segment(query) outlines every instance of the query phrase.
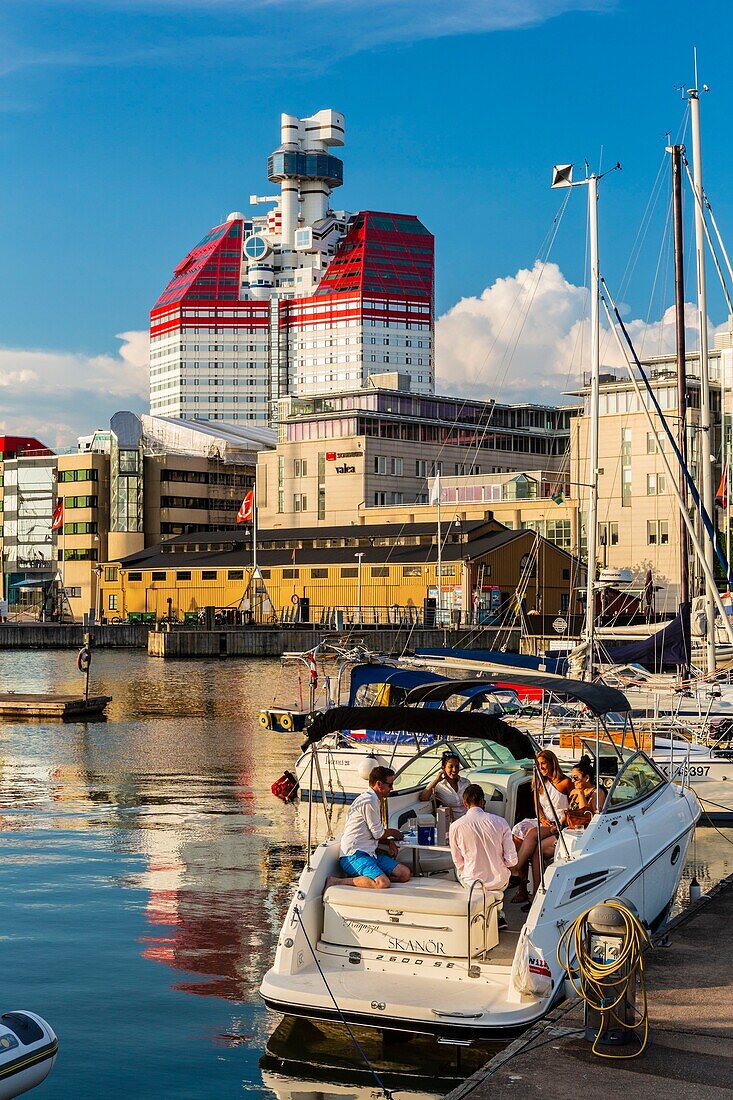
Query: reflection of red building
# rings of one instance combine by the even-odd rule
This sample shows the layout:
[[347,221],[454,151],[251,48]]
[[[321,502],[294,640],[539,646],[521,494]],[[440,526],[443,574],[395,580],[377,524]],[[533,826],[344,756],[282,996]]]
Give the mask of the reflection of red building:
[[[236,1002],[253,999],[288,905],[287,892],[280,889],[282,882],[291,880],[291,872],[272,880],[268,862],[269,842],[252,820],[255,810],[250,773],[240,776],[227,792],[232,804],[228,807],[217,803],[214,813],[201,813],[182,805],[176,817],[176,827],[144,832],[149,841],[147,869],[142,882],[150,891],[145,913],[153,934],[141,938],[143,957],[189,974],[174,988],[192,994],[221,997]],[[167,816],[176,808],[167,804]]]

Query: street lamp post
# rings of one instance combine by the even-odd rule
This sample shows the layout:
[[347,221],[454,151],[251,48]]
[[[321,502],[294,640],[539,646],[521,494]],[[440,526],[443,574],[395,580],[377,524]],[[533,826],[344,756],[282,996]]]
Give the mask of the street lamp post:
[[362,619],[362,560],[364,556],[364,552],[358,552],[354,555],[358,561],[357,586],[358,623],[361,625]]

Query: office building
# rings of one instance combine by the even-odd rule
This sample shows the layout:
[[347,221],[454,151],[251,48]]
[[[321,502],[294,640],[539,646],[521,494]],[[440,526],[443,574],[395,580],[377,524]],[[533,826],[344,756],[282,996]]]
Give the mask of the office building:
[[54,583],[55,571],[51,529],[54,506],[54,485],[56,458],[55,453],[34,437],[0,435],[0,596],[6,600],[13,615],[27,609],[34,614],[43,605]]
[[[678,463],[672,451],[660,417],[654,411],[652,427],[626,373],[603,373],[600,388],[598,505],[598,568],[631,569],[633,587],[643,591],[647,570],[651,570],[656,591],[655,606],[657,612],[675,613],[679,600],[680,566],[680,512],[662,455],[669,457],[675,481],[678,477]],[[730,386],[733,375],[733,340],[730,332],[717,335],[709,360],[712,431],[713,483],[717,488],[721,476],[723,447],[722,382],[725,378],[727,438],[730,447]],[[589,475],[587,459],[590,422],[590,388],[588,384],[575,395],[583,399],[583,411],[571,424],[571,482],[580,486],[580,547],[583,555],[586,551],[587,486]],[[701,396],[698,353],[687,354],[687,450],[689,470],[697,486],[701,484],[699,435]],[[671,355],[645,360],[645,366],[655,397],[676,439],[678,412],[676,362]],[[699,570],[692,594],[702,590]],[[719,512],[717,519],[720,527],[725,521]]]
[[56,534],[56,556],[66,598],[66,605],[76,619],[93,608],[99,613],[100,579],[105,562],[123,557],[180,533],[230,531],[236,527],[236,515],[246,492],[253,486],[257,450],[275,443],[270,429],[185,423],[121,411],[112,418],[109,432],[99,431],[79,443],[85,449],[58,457],[57,492],[62,505],[62,525]]
[[344,144],[344,119],[339,113],[326,109],[307,119],[282,115],[281,144],[268,160],[268,178],[280,187],[276,195],[251,195],[251,205],[270,205],[266,213],[234,211],[182,258],[150,315],[150,409],[154,416],[268,425],[277,416],[278,402],[288,396],[361,389],[371,375],[396,369],[410,377],[413,392],[430,394],[434,387],[433,342],[434,241],[428,230],[412,215],[365,211],[355,214],[330,208],[331,192],[343,182],[343,164],[329,149]]
[[561,471],[567,459],[570,410],[529,404],[511,405],[411,392],[408,377],[396,373],[372,378],[371,385],[356,391],[342,391],[311,397],[289,397],[280,402],[277,449],[260,453],[258,460],[259,517],[263,527],[289,529],[361,522],[365,509],[428,504],[429,480],[437,473],[451,478],[469,475],[514,474],[518,471]]

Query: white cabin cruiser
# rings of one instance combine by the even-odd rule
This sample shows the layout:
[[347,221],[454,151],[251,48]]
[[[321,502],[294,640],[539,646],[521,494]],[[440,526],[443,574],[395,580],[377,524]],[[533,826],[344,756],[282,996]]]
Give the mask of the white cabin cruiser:
[[[585,830],[562,829],[554,862],[544,870],[528,914],[504,902],[508,928],[499,930],[498,913],[503,897],[476,884],[467,891],[456,879],[448,848],[404,844],[399,857],[413,867],[413,879],[385,890],[364,890],[336,884],[325,890],[328,877],[339,874],[339,842],[332,838],[309,853],[278,940],[274,964],[262,981],[261,992],[269,1008],[286,1014],[314,1019],[344,1019],[353,1024],[435,1035],[448,1041],[467,1042],[516,1035],[544,1016],[563,995],[565,977],[555,954],[562,930],[588,907],[620,894],[634,904],[642,921],[652,929],[664,922],[678,886],[686,852],[700,811],[696,796],[686,787],[672,784],[642,751],[621,764],[602,809]],[[443,748],[460,742],[500,744],[518,761],[533,756],[537,747],[527,735],[490,716],[427,709],[387,708],[338,708],[315,717],[308,733],[313,745],[338,728],[400,730],[433,734],[437,740],[397,772],[392,795],[385,804],[387,826],[401,828],[417,814],[426,779],[437,773]],[[531,766],[494,779],[501,796],[489,805],[511,824],[527,815],[532,803]]]

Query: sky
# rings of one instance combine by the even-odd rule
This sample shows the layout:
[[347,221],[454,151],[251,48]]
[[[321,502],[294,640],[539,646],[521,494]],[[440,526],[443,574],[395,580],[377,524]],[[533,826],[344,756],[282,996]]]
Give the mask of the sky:
[[[575,162],[577,176],[623,165],[600,182],[601,269],[644,354],[673,348],[667,135],[690,142],[682,87],[694,84],[693,46],[708,93],[702,97],[705,187],[724,238],[733,231],[729,129],[733,91],[724,3],[649,0],[2,0],[0,21],[0,431],[34,434],[56,448],[73,447],[77,435],[105,425],[119,408],[147,411],[147,314],[176,264],[210,227],[247,204],[250,193],[267,193],[266,158],[279,142],[280,112],[305,116],[328,106],[345,114],[344,185],[333,197],[338,209],[379,209],[417,214],[436,237],[436,370],[438,391],[510,401],[554,402],[587,370],[585,188],[566,195],[549,188],[553,163]],[[711,272],[710,325],[724,323],[726,308]],[[612,339],[602,341],[604,364],[619,364]],[[688,239],[693,204],[686,202]]]

